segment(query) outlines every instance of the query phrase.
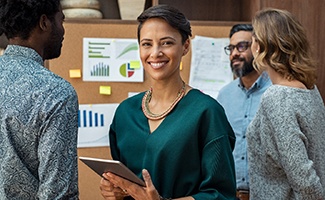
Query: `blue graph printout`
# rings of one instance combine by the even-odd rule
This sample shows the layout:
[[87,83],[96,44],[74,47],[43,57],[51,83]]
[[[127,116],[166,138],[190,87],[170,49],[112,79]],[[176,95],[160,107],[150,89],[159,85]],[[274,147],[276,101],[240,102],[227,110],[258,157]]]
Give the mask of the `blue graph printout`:
[[109,146],[108,130],[118,104],[79,104],[78,127],[78,147],[92,147]]

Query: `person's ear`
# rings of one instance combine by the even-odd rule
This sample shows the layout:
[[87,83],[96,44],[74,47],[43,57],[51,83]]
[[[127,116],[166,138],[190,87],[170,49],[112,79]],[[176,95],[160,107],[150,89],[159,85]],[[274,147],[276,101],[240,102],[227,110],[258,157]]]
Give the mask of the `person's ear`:
[[47,16],[43,14],[44,15],[41,15],[39,22],[39,26],[41,30],[46,31],[51,27],[51,23]]
[[260,49],[260,45],[257,43],[256,49],[256,53],[259,53]]
[[189,52],[190,48],[190,39],[188,38],[185,42],[183,46],[184,46],[183,52],[183,56],[184,56]]

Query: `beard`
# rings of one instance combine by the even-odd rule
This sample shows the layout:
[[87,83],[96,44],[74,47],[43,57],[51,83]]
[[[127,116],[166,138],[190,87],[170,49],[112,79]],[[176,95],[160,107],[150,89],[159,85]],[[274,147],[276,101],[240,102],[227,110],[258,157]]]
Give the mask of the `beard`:
[[45,48],[44,49],[44,59],[50,59],[57,58],[60,56],[61,52],[63,38],[63,34],[62,30],[58,28],[55,24],[52,24],[52,30],[51,35]]
[[233,74],[237,77],[241,77],[245,76],[251,72],[255,70],[253,66],[253,58],[248,62],[244,59],[242,59],[240,60],[244,62],[242,66],[240,67],[234,67],[231,61],[231,67]]

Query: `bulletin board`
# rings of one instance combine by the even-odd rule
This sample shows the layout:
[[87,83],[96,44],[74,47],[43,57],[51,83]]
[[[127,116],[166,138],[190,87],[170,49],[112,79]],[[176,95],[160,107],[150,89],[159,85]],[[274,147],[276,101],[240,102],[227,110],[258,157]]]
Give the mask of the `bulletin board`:
[[[48,61],[47,64],[50,70],[62,77],[71,83],[77,92],[80,104],[92,104],[119,103],[128,97],[128,92],[141,92],[147,90],[150,86],[145,74],[144,77],[144,82],[137,83],[131,82],[85,82],[80,78],[70,78],[69,74],[69,70],[74,69],[78,69],[82,70],[83,37],[104,38],[137,38],[137,21],[115,20],[86,20],[88,21],[68,20],[64,23],[65,29],[65,35],[61,55],[59,58]],[[79,161],[79,182],[80,200],[91,200],[102,199],[99,187],[100,177]],[[210,37],[221,38],[228,37],[230,29],[235,22],[221,22],[199,21],[191,21],[193,38],[196,35]],[[101,158],[111,158],[109,147],[98,147],[94,148],[78,148],[78,156],[94,157]],[[181,75],[184,81],[188,84],[190,71],[191,51],[183,57]],[[99,86],[111,86],[111,95],[103,95],[99,93]]]

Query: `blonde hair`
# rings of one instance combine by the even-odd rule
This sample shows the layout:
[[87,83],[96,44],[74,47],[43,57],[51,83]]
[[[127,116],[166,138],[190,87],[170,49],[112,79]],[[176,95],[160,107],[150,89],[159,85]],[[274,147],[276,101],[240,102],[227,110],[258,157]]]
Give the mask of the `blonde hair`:
[[287,79],[290,80],[297,80],[303,82],[308,89],[313,89],[316,82],[316,64],[312,57],[310,47],[304,29],[300,23],[296,20],[292,14],[287,11],[272,8],[268,8],[258,12],[253,19],[252,24],[254,29],[253,36],[255,40],[260,46],[259,52],[254,61],[254,67],[259,71],[265,70],[266,65],[270,66],[277,72]]

